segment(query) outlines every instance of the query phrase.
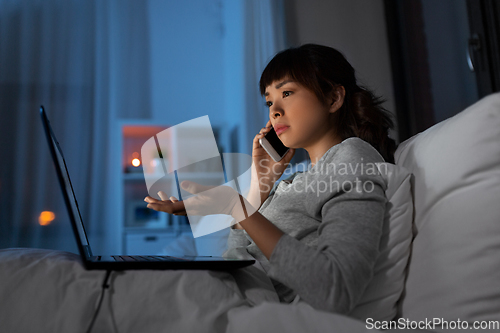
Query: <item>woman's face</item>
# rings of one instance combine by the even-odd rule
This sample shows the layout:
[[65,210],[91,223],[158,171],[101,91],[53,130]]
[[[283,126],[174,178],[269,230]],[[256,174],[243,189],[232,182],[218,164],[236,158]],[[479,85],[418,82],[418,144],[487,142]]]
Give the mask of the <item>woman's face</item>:
[[266,104],[269,108],[269,115],[271,122],[279,137],[285,146],[292,148],[304,148],[307,150],[315,145],[328,139],[330,142],[334,134],[332,116],[332,106],[329,101],[323,103],[316,97],[315,93],[296,82],[287,78],[275,81],[267,87],[265,92]]

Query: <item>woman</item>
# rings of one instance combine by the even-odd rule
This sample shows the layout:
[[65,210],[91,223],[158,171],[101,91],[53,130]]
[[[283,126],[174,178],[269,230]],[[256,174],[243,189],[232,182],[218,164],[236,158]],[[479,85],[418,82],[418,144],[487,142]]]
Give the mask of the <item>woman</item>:
[[[261,76],[260,89],[269,109],[269,121],[253,141],[253,171],[249,199],[230,194],[230,189],[226,188],[227,206],[215,210],[208,195],[197,199],[202,214],[228,213],[240,222],[232,228],[229,243],[232,247],[244,248],[260,262],[273,282],[282,302],[290,302],[298,296],[304,301],[319,309],[347,314],[355,307],[372,276],[378,253],[386,202],[384,182],[375,165],[380,162],[392,162],[396,144],[388,136],[388,131],[393,125],[386,111],[380,106],[381,102],[368,90],[357,85],[354,70],[341,53],[330,47],[309,44],[279,52],[269,63]],[[275,128],[281,141],[291,149],[281,161],[275,163],[258,142],[270,129]],[[297,148],[303,148],[308,152],[311,163],[307,172],[296,173],[273,188],[274,183],[281,177]],[[160,201],[147,196],[148,208],[173,213],[180,213],[185,207],[173,197]],[[196,184],[183,182],[182,187],[193,194],[199,191]],[[243,200],[247,208],[252,204],[258,211],[237,209],[239,200]]]

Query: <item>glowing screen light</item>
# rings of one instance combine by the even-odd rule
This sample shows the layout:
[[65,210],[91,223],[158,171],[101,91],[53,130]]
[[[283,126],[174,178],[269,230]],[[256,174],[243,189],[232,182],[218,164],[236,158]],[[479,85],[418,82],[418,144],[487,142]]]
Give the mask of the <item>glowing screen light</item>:
[[45,226],[50,224],[55,218],[55,214],[53,212],[49,211],[44,211],[40,213],[39,219],[39,223],[41,226]]

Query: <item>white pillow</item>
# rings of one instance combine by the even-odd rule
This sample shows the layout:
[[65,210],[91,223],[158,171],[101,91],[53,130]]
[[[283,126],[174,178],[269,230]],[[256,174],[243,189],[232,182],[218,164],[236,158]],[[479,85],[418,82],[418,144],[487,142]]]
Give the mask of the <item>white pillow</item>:
[[403,317],[413,320],[440,318],[448,321],[467,320],[471,323],[476,320],[498,320],[500,308],[500,94],[494,94],[483,99],[455,116],[440,123],[402,143],[396,151],[396,163],[409,169],[414,176],[415,235],[406,286],[406,294],[402,305]]
[[412,236],[412,224],[413,206],[409,171],[402,167],[387,163],[378,163],[377,166],[387,185],[386,194],[388,200],[383,228],[383,232],[380,245],[380,254],[375,266],[373,279],[367,287],[360,301],[350,315],[360,319],[371,318],[375,320],[391,320],[397,315],[397,303],[401,296],[405,281],[405,272],[409,256]]

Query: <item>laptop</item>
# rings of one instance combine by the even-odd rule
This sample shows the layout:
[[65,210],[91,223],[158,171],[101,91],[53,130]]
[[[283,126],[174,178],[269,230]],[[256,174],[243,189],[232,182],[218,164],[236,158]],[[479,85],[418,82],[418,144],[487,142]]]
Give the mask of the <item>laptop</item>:
[[80,255],[85,268],[89,270],[128,270],[151,269],[156,270],[179,269],[185,269],[230,270],[252,265],[256,260],[238,259],[230,259],[221,257],[207,256],[181,256],[177,257],[161,255],[94,255],[87,237],[75,194],[73,190],[69,174],[61,148],[53,132],[43,106],[41,106],[40,111],[41,119],[64,199],[69,215]]

